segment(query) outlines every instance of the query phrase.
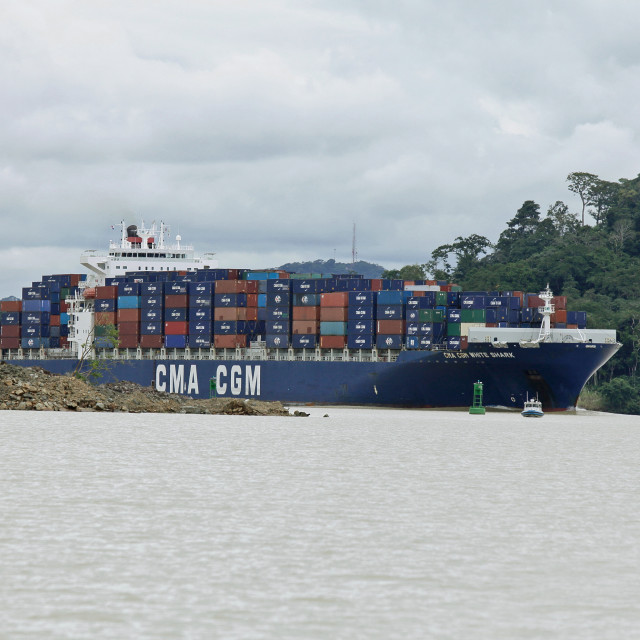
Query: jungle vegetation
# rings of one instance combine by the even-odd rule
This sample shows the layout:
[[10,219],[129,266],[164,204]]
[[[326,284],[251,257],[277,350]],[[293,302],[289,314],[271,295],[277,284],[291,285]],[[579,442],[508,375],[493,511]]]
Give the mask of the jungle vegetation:
[[398,270],[384,272],[383,277],[448,280],[460,284],[464,290],[520,290],[537,293],[548,283],[556,295],[567,295],[569,309],[588,311],[588,328],[615,328],[622,346],[614,358],[597,373],[588,385],[588,396],[597,398],[597,408],[607,411],[640,414],[640,380],[637,373],[640,356],[640,177],[609,182],[592,173],[574,172],[567,177],[567,188],[580,197],[581,211],[572,213],[563,201],[554,202],[544,214],[535,200],[526,200],[510,220],[495,242],[477,234],[455,238],[451,243],[438,246],[424,264],[408,265]]

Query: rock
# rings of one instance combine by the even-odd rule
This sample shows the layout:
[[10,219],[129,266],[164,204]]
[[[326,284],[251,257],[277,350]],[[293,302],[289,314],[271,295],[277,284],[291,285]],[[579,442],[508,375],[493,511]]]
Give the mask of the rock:
[[53,374],[38,367],[22,367],[9,364],[5,361],[0,361],[0,409],[72,411],[87,412],[91,411],[145,413],[179,413],[219,415],[255,415],[274,416],[307,415],[303,411],[292,415],[280,402],[266,402],[251,400],[213,398],[209,399],[195,399],[185,396],[160,392],[152,388],[124,381],[102,385],[92,384],[72,377]]

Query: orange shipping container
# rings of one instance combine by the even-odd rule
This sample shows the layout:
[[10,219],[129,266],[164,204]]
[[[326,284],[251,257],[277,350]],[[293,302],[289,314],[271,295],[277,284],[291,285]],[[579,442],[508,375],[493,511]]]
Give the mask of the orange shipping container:
[[228,335],[214,335],[214,348],[227,348],[246,347],[246,340],[247,336],[243,334],[232,334]]
[[131,322],[140,322],[141,316],[141,309],[137,308],[138,309],[119,309],[117,312],[117,319],[118,323]]
[[138,322],[122,322],[117,324],[118,335],[119,337],[126,336],[139,335],[140,326]]
[[346,346],[347,338],[346,336],[333,336],[321,335],[320,338],[320,347],[325,349],[334,348],[342,349]]
[[60,326],[60,316],[56,314],[50,316],[50,326]]
[[188,335],[188,322],[184,321],[168,321],[164,323],[165,331],[165,335]]
[[371,290],[374,291],[378,291],[382,290],[382,280],[380,279],[372,279],[371,282]]
[[245,293],[258,294],[258,280],[219,280],[215,282],[215,293]]
[[404,334],[405,324],[404,320],[377,320],[377,334]]
[[319,330],[319,324],[317,320],[294,320],[292,323],[292,334],[317,334]]
[[566,296],[554,296],[551,301],[551,303],[555,305],[556,312],[558,309],[565,310],[566,310],[567,303],[567,299]]
[[117,286],[112,285],[110,286],[102,286],[96,287],[96,298],[101,299],[117,299]]
[[143,348],[163,348],[163,335],[140,335],[140,346]]
[[348,292],[333,292],[331,293],[325,293],[321,294],[321,307],[345,307],[348,305],[348,301],[349,297]]
[[551,322],[558,323],[566,323],[567,315],[567,311],[564,309],[560,309],[556,308],[556,312],[551,315]]
[[292,317],[294,321],[299,320],[320,320],[320,306],[292,306]]
[[21,299],[16,301],[4,301],[0,302],[0,311],[5,312],[18,312],[22,311],[22,303]]
[[320,312],[320,321],[331,321],[346,322],[348,319],[348,307],[321,307]]
[[102,326],[111,324],[115,325],[117,317],[116,312],[97,312],[95,315],[95,324]]
[[188,296],[181,294],[170,294],[165,296],[165,307],[174,308],[186,308],[188,305]]
[[118,345],[120,349],[129,348],[137,348],[139,341],[139,337],[136,333],[131,335],[119,335]]

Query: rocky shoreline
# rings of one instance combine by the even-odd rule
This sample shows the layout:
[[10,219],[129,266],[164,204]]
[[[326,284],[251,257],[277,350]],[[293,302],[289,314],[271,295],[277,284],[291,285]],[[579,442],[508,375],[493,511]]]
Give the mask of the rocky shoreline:
[[291,412],[279,402],[267,402],[237,399],[194,399],[184,396],[162,392],[125,381],[100,385],[94,384],[66,375],[53,374],[39,367],[20,367],[0,361],[0,410],[70,411],[81,412],[175,413],[184,414],[233,415],[282,416],[308,416],[305,412],[297,411]]

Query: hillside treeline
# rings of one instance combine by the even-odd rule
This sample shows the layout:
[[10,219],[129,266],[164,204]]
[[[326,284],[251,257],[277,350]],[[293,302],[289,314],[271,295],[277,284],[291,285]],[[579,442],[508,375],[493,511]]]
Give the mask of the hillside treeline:
[[557,201],[542,212],[539,204],[532,200],[525,201],[494,242],[483,236],[456,237],[451,243],[437,247],[425,264],[406,266],[399,270],[385,272],[385,277],[432,278],[457,282],[466,290],[508,290],[541,291],[548,282],[554,293],[567,296],[569,309],[588,311],[588,328],[616,328],[623,348],[599,371],[586,389],[586,395],[602,410],[640,414],[640,383],[637,370],[640,353],[640,177],[608,182],[591,173],[577,172],[567,176],[568,189],[579,196],[581,204],[580,212],[571,212],[565,202]]

